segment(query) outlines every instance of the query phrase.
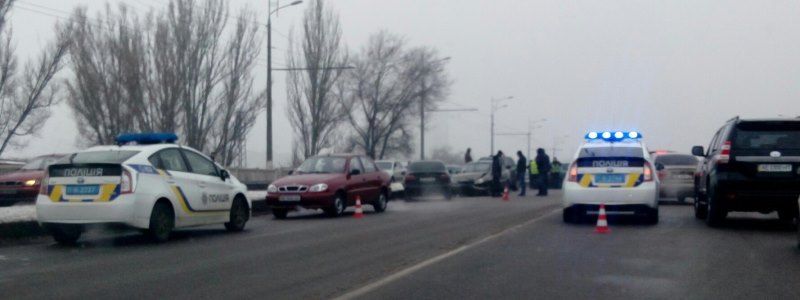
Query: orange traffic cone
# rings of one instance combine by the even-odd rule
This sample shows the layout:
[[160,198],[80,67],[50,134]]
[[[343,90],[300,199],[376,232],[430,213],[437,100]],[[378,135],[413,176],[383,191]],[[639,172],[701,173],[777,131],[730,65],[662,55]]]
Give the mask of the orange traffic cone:
[[610,233],[610,230],[608,226],[607,217],[604,204],[601,204],[599,210],[598,218],[595,232],[598,233],[604,234],[606,233]]
[[503,195],[502,196],[502,200],[505,201],[509,201],[509,189],[507,184],[504,189]]
[[356,199],[356,204],[355,209],[354,218],[359,219],[363,217],[363,213],[361,200],[360,196],[357,196]]

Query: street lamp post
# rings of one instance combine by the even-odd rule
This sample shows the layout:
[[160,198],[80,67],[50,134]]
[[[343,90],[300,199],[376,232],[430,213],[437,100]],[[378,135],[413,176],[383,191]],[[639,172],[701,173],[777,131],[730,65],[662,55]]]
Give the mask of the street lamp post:
[[[419,106],[420,104],[420,159],[425,161],[425,110],[426,94],[425,79],[424,74],[421,81],[422,83],[421,88],[420,101]],[[435,61],[431,64],[438,63],[447,61],[451,59],[451,57],[446,57]]]
[[267,140],[266,168],[268,169],[272,166],[273,158],[273,126],[272,111],[273,107],[272,94],[272,43],[271,16],[280,10],[287,7],[297,5],[302,3],[302,0],[295,1],[283,6],[279,6],[275,10],[271,10],[271,4],[272,0],[268,0],[267,6],[268,10],[267,23],[267,96]]
[[494,155],[495,151],[494,152],[495,128],[495,112],[501,108],[506,107],[508,105],[498,106],[501,101],[509,100],[515,98],[512,96],[507,97],[498,99],[492,98],[491,101],[491,112],[490,116],[491,122],[491,139],[490,156]]

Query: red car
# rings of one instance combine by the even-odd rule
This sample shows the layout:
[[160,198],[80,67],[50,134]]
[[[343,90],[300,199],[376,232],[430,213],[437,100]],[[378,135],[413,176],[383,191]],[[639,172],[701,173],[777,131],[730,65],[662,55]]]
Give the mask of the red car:
[[299,207],[310,209],[323,209],[327,215],[334,217],[342,215],[347,207],[355,205],[357,196],[361,199],[362,203],[372,205],[375,211],[380,213],[386,209],[390,188],[391,179],[388,174],[379,170],[373,160],[365,156],[349,155],[324,155],[309,158],[289,176],[276,180],[268,188],[267,204],[277,219],[285,219],[289,211]]
[[0,206],[10,206],[16,203],[23,202],[34,202],[39,192],[41,180],[44,178],[45,172],[48,166],[64,155],[45,155],[34,158],[22,167],[21,169],[11,173],[0,175]]

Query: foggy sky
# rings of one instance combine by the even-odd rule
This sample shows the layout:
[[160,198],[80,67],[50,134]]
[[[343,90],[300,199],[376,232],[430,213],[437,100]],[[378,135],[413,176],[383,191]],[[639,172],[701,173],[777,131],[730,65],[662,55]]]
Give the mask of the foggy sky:
[[[592,130],[636,129],[642,132],[650,148],[687,151],[694,144],[707,144],[716,129],[733,116],[756,117],[797,116],[800,93],[800,24],[797,20],[799,1],[710,1],[688,0],[651,1],[415,0],[328,0],[340,14],[347,46],[353,50],[360,48],[370,34],[383,29],[404,35],[411,44],[437,47],[443,56],[450,56],[449,70],[454,82],[452,93],[442,108],[478,108],[479,112],[433,113],[427,136],[427,152],[447,144],[460,151],[470,146],[480,156],[489,153],[489,98],[515,96],[498,114],[497,132],[526,132],[528,119],[548,118],[543,127],[534,131],[534,147],[552,148],[557,138],[560,160],[570,158],[586,132]],[[67,12],[81,2],[93,9],[101,8],[107,2],[99,0],[20,0],[11,17],[20,60],[35,52],[51,37],[57,17],[20,9],[25,7],[65,18],[66,14],[31,6],[36,4]],[[75,150],[78,136],[69,108],[62,104],[53,111],[53,115],[39,135],[30,139],[28,148],[8,150],[5,157],[26,157],[31,155]],[[287,164],[292,137],[285,111],[285,79],[276,71],[274,91],[276,119],[276,157],[279,163]],[[283,66],[287,41],[284,36],[299,24],[304,5],[283,10],[274,22],[274,64]],[[249,165],[264,165],[265,126],[263,113],[251,133],[247,144]],[[525,137],[497,137],[496,147],[508,153],[526,149]],[[129,1],[131,5],[142,12],[165,1]],[[265,11],[266,1],[230,0],[235,8],[250,2],[257,9]],[[265,67],[259,67],[256,81],[260,90],[265,84]]]

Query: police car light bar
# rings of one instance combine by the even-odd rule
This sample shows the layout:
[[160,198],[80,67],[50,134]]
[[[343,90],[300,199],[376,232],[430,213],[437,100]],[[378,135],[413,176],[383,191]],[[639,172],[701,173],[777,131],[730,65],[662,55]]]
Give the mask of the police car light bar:
[[170,143],[174,143],[178,140],[178,136],[173,133],[128,133],[124,134],[120,134],[116,139],[117,144],[121,145],[131,143],[135,143],[145,145],[151,144]]
[[617,141],[621,141],[627,139],[641,139],[642,137],[641,133],[634,131],[627,132],[619,131],[612,131],[596,132],[594,131],[589,133],[584,137],[588,140],[592,140]]

